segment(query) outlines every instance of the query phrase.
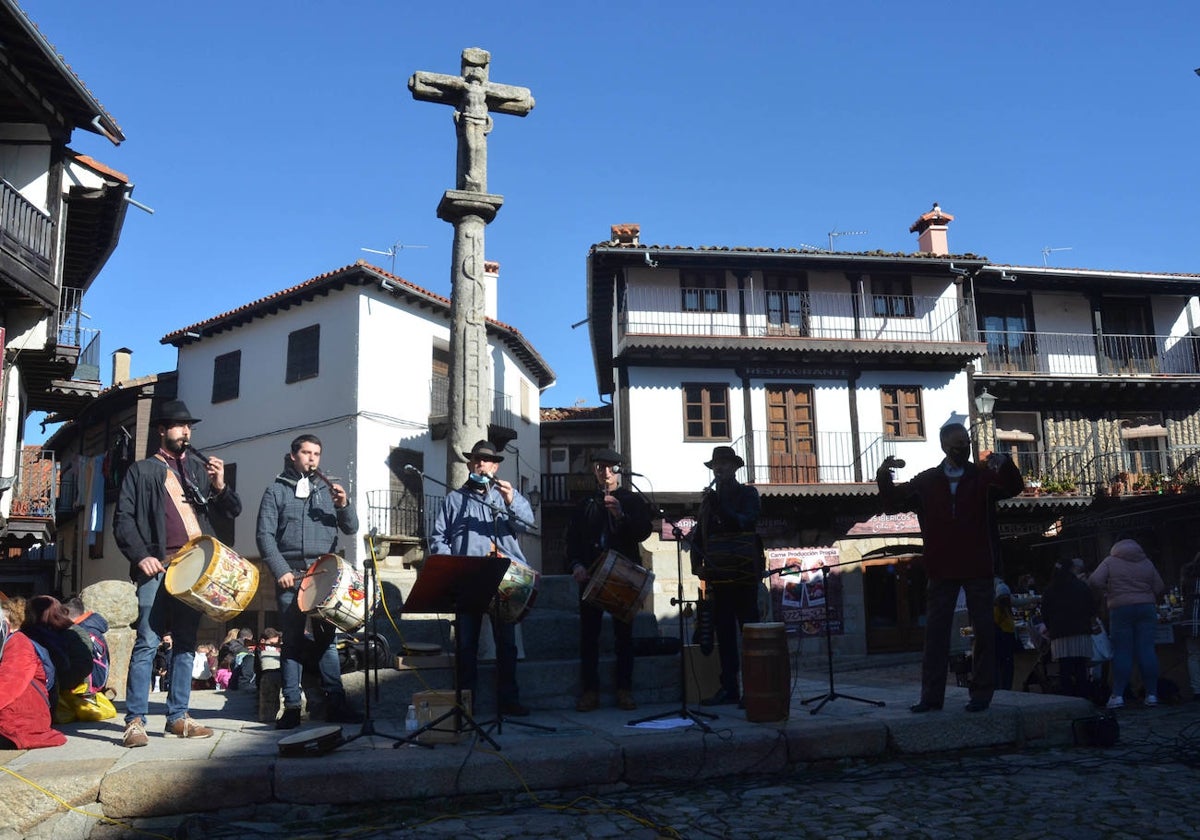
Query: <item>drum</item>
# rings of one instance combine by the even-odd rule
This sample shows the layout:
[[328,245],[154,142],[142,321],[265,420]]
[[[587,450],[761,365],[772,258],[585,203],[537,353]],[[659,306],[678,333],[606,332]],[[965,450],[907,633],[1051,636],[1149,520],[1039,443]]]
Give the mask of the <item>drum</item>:
[[202,535],[191,540],[181,547],[170,560],[165,577],[166,590],[173,596],[219,622],[231,621],[252,602],[258,586],[259,573],[256,567],[213,537]]
[[342,735],[342,726],[328,725],[301,732],[294,733],[279,740],[278,744],[279,754],[284,757],[310,757],[323,755],[342,745],[345,741]]
[[703,580],[716,584],[733,583],[751,584],[759,582],[764,566],[764,555],[761,540],[755,531],[711,535],[707,540],[702,566],[698,576]]
[[615,619],[631,623],[645,599],[652,591],[654,574],[615,551],[610,550],[601,555],[595,566],[583,595],[583,600],[611,613]]
[[[333,553],[320,556],[309,568],[302,579],[296,598],[297,605],[302,612],[312,614],[327,621],[347,633],[353,633],[365,624],[364,603],[366,595],[362,575],[348,562]],[[379,591],[375,592],[375,602],[369,612],[374,612],[379,606]]]
[[489,613],[506,623],[518,623],[526,617],[536,600],[540,583],[540,574],[530,566],[513,559],[500,583],[497,593],[489,608]]
[[781,622],[749,623],[742,626],[742,666],[743,698],[747,720],[753,722],[773,722],[787,719],[790,712],[791,678],[785,625]]

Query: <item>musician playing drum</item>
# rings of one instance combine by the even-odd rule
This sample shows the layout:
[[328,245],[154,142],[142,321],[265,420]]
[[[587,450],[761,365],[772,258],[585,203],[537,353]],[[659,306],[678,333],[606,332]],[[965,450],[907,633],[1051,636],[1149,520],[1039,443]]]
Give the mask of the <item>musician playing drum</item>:
[[[303,434],[294,439],[284,461],[284,469],[265,490],[258,511],[256,538],[260,554],[276,583],[276,597],[282,633],[282,682],[284,710],[276,725],[276,729],[294,729],[301,722],[301,680],[308,642],[305,636],[306,615],[297,602],[297,591],[307,568],[322,555],[332,554],[338,546],[338,533],[354,534],[359,526],[356,512],[344,488],[324,476],[319,469],[322,452],[321,441],[313,434]],[[337,627],[314,614],[311,622],[313,650],[319,651],[320,682],[325,695],[325,717],[331,723],[357,723],[363,717],[346,699],[335,641]]]
[[[592,469],[597,491],[580,502],[572,514],[567,527],[567,558],[574,578],[580,587],[580,628],[581,692],[576,705],[577,711],[586,712],[596,709],[599,703],[599,639],[604,611],[601,607],[585,601],[583,595],[598,558],[607,551],[616,551],[635,564],[639,557],[639,544],[650,535],[652,528],[650,509],[643,498],[620,484],[621,453],[611,449],[603,449],[592,454]],[[617,665],[616,682],[617,706],[624,710],[637,709],[632,692],[633,668],[633,623],[613,617],[613,624]]]
[[[489,441],[479,440],[468,453],[463,452],[470,474],[463,486],[447,494],[437,515],[429,541],[429,553],[468,556],[485,556],[497,554],[527,565],[518,540],[534,520],[531,505],[508,481],[496,477],[503,458]],[[497,692],[500,711],[503,716],[528,716],[529,710],[520,703],[516,675],[517,651],[515,625],[493,613],[489,615],[495,641],[499,686]],[[478,613],[457,613],[456,618],[456,656],[458,686],[475,696],[479,639],[483,615]]]
[[151,422],[160,437],[160,449],[151,457],[135,462],[122,480],[114,515],[113,532],[117,547],[131,564],[131,578],[137,586],[138,612],[135,641],[129,665],[123,745],[130,748],[147,745],[146,723],[154,659],[162,636],[170,633],[176,642],[167,697],[167,734],[185,738],[207,738],[214,732],[189,716],[192,665],[201,613],[168,594],[164,581],[168,558],[193,537],[213,534],[210,516],[218,515],[231,519],[241,513],[241,500],[225,482],[223,462],[217,458],[204,458],[189,450],[192,426],[200,421],[192,416],[183,401],[166,401],[152,415]]
[[740,703],[738,631],[744,624],[759,622],[758,598],[764,559],[761,543],[754,531],[760,513],[760,500],[757,488],[737,482],[736,473],[745,463],[730,446],[716,446],[706,466],[713,471],[714,481],[703,491],[697,526],[692,533],[691,561],[693,572],[707,582],[706,590],[712,602],[713,620],[721,667],[720,687],[715,694],[701,700],[701,705],[709,706]]

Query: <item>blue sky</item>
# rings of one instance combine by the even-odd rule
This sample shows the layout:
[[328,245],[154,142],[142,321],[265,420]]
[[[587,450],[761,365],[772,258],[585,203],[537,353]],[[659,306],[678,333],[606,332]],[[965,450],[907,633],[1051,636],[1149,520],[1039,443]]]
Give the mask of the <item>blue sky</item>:
[[174,369],[175,349],[158,344],[162,335],[364,257],[388,270],[392,260],[360,249],[407,245],[396,254],[395,272],[448,297],[452,228],[434,215],[437,202],[454,181],[454,136],[449,107],[414,101],[405,84],[415,70],[457,74],[463,47],[492,51],[492,81],[532,88],[537,106],[527,118],[497,115],[489,144],[489,187],[506,202],[487,232],[487,257],[501,262],[499,318],[522,331],[559,375],[543,406],[599,403],[585,327],[585,256],[616,222],[637,222],[645,244],[827,247],[829,231],[868,231],[837,239],[838,250],[915,251],[908,226],[935,201],[957,218],[949,230],[951,250],[1009,263],[1200,273],[1197,128],[1200,124],[1200,2],[1053,2],[680,2],[434,3],[382,0],[167,3],[144,0],[23,0],[23,7],[124,129],[128,141],[117,147],[79,131],[72,146],[129,175],[154,216],[130,208],[119,248],[84,300],[106,356],[120,346],[132,347],[134,376]]

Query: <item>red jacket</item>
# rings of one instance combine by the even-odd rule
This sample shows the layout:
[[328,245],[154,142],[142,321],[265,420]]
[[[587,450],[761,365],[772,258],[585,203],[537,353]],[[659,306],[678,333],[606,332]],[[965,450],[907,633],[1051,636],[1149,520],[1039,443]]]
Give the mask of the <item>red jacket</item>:
[[0,734],[14,743],[18,749],[58,746],[67,742],[64,734],[51,728],[51,711],[47,699],[46,679],[41,662],[30,640],[21,631],[11,635],[4,646],[0,666]]
[[1020,494],[1024,486],[1020,472],[1010,459],[1004,458],[999,469],[981,468],[969,462],[965,465],[954,496],[950,492],[950,484],[942,465],[923,471],[906,483],[895,485],[888,470],[881,470],[877,482],[886,512],[915,511],[919,519],[924,545],[923,561],[928,578],[938,580],[957,580],[993,577],[996,570],[998,533],[994,521],[995,501]]

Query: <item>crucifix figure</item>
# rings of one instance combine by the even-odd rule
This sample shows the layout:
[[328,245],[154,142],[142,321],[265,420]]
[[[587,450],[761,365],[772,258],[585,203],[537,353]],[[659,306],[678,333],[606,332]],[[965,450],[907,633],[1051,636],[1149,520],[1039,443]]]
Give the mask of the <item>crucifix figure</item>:
[[467,48],[462,52],[461,77],[425,72],[414,73],[407,84],[415,99],[454,106],[458,140],[456,188],[464,191],[487,193],[487,137],[493,124],[489,111],[525,117],[536,103],[529,88],[491,83],[488,79],[489,52],[479,48]]

